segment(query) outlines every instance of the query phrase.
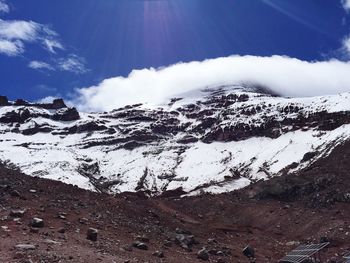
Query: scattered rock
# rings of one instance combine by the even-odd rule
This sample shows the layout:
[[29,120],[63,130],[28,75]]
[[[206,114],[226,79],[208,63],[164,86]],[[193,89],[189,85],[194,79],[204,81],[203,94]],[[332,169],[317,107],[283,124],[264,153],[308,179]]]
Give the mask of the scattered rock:
[[248,257],[249,258],[255,258],[255,251],[252,247],[248,245],[248,246],[245,247],[242,252],[244,256]]
[[27,210],[21,210],[17,209],[15,210],[11,210],[10,212],[10,216],[12,217],[19,218],[23,217],[26,211]]
[[139,241],[136,241],[132,243],[132,247],[142,250],[148,250],[148,246],[144,243]]
[[97,241],[98,231],[97,229],[93,228],[89,228],[87,232],[87,239],[93,241]]
[[217,244],[218,243],[216,239],[212,238],[209,238],[207,241],[208,244]]
[[188,235],[192,235],[191,231],[182,229],[180,228],[176,228],[175,231],[175,233],[180,234]]
[[40,228],[44,227],[44,223],[43,219],[39,218],[33,218],[30,222],[29,226],[30,226],[34,228]]
[[187,250],[190,250],[192,245],[195,244],[195,240],[193,235],[183,234],[176,234],[175,237],[175,243],[179,245],[183,248]]
[[56,216],[60,219],[65,220],[66,218],[66,216],[67,214],[63,212],[58,213],[58,216]]
[[285,244],[287,246],[296,246],[300,245],[300,242],[296,241],[290,241]]
[[160,258],[164,258],[164,253],[161,251],[154,251],[156,252],[152,253],[152,255],[157,257]]
[[197,258],[202,260],[207,261],[209,260],[209,254],[207,250],[205,249],[207,248],[202,248],[204,249],[199,250],[197,254]]
[[89,220],[86,218],[80,218],[79,221],[79,223],[83,224],[87,224]]
[[19,244],[15,246],[16,251],[17,250],[26,251],[31,250],[35,250],[36,248],[36,246],[35,245],[27,244]]

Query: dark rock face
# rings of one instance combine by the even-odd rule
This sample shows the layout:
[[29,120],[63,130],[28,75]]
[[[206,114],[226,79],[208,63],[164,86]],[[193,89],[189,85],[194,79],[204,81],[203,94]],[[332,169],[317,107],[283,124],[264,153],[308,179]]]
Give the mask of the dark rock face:
[[17,99],[14,104],[16,106],[25,106],[30,104],[26,101],[22,99]]
[[14,111],[8,112],[4,114],[4,115],[0,117],[0,123],[23,123],[32,116],[29,110],[27,109],[22,109],[24,110]]
[[56,110],[64,108],[68,108],[67,107],[63,99],[54,99],[52,103],[35,104],[31,105],[34,106],[46,109],[52,110]]
[[52,119],[58,121],[72,121],[79,120],[80,118],[79,112],[75,109],[77,108],[68,108],[68,109],[61,111],[52,116]]
[[9,104],[8,98],[5,96],[0,96],[0,106],[8,106]]
[[55,99],[52,104],[54,109],[66,108],[67,107],[63,100],[64,99]]
[[[255,100],[260,97],[272,98],[266,94],[253,95],[249,93],[238,94],[234,93],[227,94],[219,89],[211,92],[206,99],[175,108],[176,98],[170,103],[173,109],[168,111],[161,108],[149,110],[141,107],[141,104],[126,106],[108,113],[96,114],[92,120],[76,124],[56,132],[53,126],[34,124],[34,127],[21,130],[23,134],[28,135],[53,132],[58,135],[65,135],[79,133],[90,133],[101,132],[110,134],[111,138],[101,141],[94,140],[84,143],[83,147],[87,148],[102,145],[113,145],[130,150],[146,145],[166,141],[178,136],[176,143],[185,145],[201,141],[205,143],[238,141],[248,139],[252,137],[260,137],[277,138],[284,133],[304,129],[316,129],[320,131],[330,131],[350,122],[350,112],[328,112],[324,110],[316,111],[309,109],[304,105],[291,102],[280,104],[273,104],[263,101],[256,105]],[[17,100],[14,104],[23,108],[5,113],[0,118],[0,123],[18,123],[22,124],[37,117],[41,117],[57,121],[71,122],[80,120],[80,113],[74,108],[68,108],[62,99],[56,99],[50,104],[31,104],[23,100]],[[54,114],[32,113],[28,108],[33,107],[56,110]],[[0,97],[0,105],[8,105],[7,97]],[[119,120],[120,124],[116,126],[110,126],[111,120]]]

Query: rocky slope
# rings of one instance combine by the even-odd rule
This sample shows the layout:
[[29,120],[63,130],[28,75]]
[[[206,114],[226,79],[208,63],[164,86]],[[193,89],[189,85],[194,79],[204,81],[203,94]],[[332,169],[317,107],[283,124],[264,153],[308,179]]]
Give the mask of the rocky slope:
[[4,97],[0,97],[0,159],[8,165],[18,167],[24,172],[33,176],[57,180],[87,189],[110,193],[143,191],[150,195],[157,195],[171,191],[192,195],[205,192],[219,193],[241,188],[261,179],[269,179],[278,175],[295,173],[308,167],[316,161],[329,155],[336,146],[344,144],[350,137],[350,93],[312,98],[285,98],[272,95],[265,90],[239,87],[223,87],[215,89],[202,91],[173,99],[166,105],[133,105],[103,113],[82,113],[73,108],[68,108],[60,99],[51,104],[31,104],[21,100],[10,102]]

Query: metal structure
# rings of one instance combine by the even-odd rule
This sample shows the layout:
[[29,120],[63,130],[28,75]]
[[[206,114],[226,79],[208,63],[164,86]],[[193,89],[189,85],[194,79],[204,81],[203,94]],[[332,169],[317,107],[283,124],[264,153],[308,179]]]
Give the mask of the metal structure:
[[348,252],[343,256],[344,259],[344,263],[350,263],[350,252]]
[[305,245],[301,245],[296,248],[290,252],[284,257],[278,262],[285,263],[298,263],[321,262],[320,253],[320,251],[329,245],[329,242],[325,242],[327,243],[313,244]]

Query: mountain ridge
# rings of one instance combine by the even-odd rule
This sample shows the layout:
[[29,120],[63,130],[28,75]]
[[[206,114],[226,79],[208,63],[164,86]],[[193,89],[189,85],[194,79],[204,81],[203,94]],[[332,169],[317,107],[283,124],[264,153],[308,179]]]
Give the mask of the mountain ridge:
[[248,90],[247,87],[234,87],[224,86],[218,89],[207,89],[199,95],[173,99],[166,105],[159,106],[142,104],[130,105],[109,112],[95,113],[83,113],[66,106],[62,100],[57,100],[51,104],[31,104],[21,100],[0,107],[0,132],[3,138],[0,142],[0,160],[16,166],[29,175],[58,180],[91,190],[112,193],[142,191],[150,195],[160,195],[167,191],[179,191],[185,194],[196,195],[204,192],[217,193],[232,191],[246,186],[261,179],[265,180],[286,173],[290,173],[302,170],[317,160],[328,155],[337,146],[346,142],[350,137],[350,94],[346,93],[335,95],[310,98],[285,98],[270,94],[267,89]]

